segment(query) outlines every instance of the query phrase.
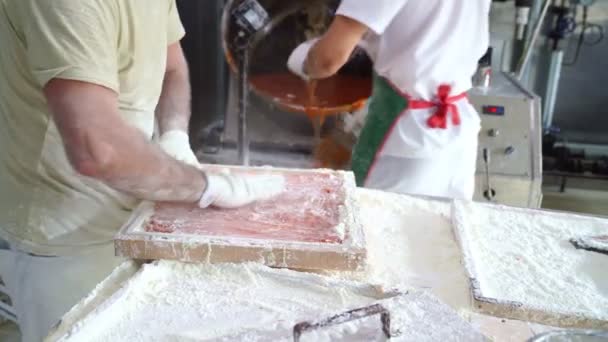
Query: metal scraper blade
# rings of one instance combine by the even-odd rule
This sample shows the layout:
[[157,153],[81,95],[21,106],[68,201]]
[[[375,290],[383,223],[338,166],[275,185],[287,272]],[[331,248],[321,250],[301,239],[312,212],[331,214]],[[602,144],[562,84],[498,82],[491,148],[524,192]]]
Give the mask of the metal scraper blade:
[[594,252],[603,254],[608,255],[608,236],[588,236],[584,237],[580,237],[571,239],[570,241],[576,249],[581,249]]

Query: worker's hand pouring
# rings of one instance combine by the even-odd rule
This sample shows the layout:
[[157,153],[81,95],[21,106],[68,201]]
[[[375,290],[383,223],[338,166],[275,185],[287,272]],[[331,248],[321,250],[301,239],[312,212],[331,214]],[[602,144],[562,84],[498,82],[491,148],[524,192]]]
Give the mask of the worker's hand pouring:
[[305,80],[309,80],[309,77],[305,70],[306,60],[310,50],[319,39],[318,38],[314,38],[303,43],[298,46],[292,53],[289,58],[287,65],[290,71]]

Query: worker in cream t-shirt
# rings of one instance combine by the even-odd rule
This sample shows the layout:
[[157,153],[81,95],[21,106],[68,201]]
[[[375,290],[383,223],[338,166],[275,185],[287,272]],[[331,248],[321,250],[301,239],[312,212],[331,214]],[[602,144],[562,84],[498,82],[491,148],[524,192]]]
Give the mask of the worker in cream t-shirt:
[[306,42],[297,47],[289,58],[288,68],[305,79],[317,79],[331,76],[343,66],[357,45],[364,48],[374,62],[375,77],[372,97],[369,103],[369,113],[352,155],[352,166],[358,185],[392,192],[454,198],[471,199],[473,195],[478,133],[480,128],[480,118],[466,98],[478,61],[488,48],[490,0],[379,0],[375,1],[357,0],[343,0],[329,29],[323,36]]
[[[200,206],[237,207],[282,191],[282,178],[208,173],[203,171],[190,147],[187,131],[190,114],[190,93],[187,65],[179,42],[184,33],[174,0],[143,1],[139,0],[0,0],[0,161],[0,238],[9,242],[11,251],[1,250],[2,264],[8,266],[0,271],[12,298],[24,341],[40,341],[67,310],[85,295],[122,260],[115,258],[111,240],[140,200],[150,200],[199,203]],[[160,134],[157,145],[152,140],[156,121]]]

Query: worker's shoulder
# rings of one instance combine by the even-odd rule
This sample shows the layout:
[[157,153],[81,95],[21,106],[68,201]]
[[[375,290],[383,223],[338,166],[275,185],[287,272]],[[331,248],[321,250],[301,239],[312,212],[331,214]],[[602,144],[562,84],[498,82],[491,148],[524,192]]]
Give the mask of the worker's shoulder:
[[85,20],[96,17],[103,18],[109,15],[117,16],[120,12],[120,8],[123,1],[117,0],[54,0],[50,1],[46,0],[0,0],[5,11],[12,22],[47,19],[43,22],[52,22],[55,20],[78,22],[78,18]]
[[121,3],[129,1],[103,0],[80,0],[76,1],[72,0],[54,0],[50,1],[46,0],[0,0],[3,6],[18,8],[25,10],[43,11],[40,13],[43,14],[47,11],[52,12],[56,10],[67,10],[75,12],[81,11],[90,8],[110,8],[119,6]]
[[111,15],[117,17],[121,15],[145,15],[148,9],[152,8],[156,10],[160,8],[165,9],[167,14],[175,4],[176,0],[155,0],[152,2],[137,0],[51,0],[0,0],[0,3],[13,19],[24,19],[31,17],[59,16],[64,19],[76,17],[97,16]]

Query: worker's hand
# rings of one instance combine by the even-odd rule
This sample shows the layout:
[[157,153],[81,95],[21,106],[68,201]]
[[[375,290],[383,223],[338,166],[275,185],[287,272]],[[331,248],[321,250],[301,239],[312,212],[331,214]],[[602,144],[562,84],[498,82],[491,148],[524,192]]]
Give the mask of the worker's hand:
[[179,130],[172,130],[162,134],[159,140],[159,143],[162,149],[168,154],[177,160],[196,167],[200,167],[199,161],[192,150],[189,141],[189,137],[186,132]]
[[287,65],[290,71],[297,75],[303,79],[308,80],[309,78],[304,69],[307,58],[311,48],[312,48],[319,39],[320,38],[314,38],[303,43],[298,46],[291,54],[288,60]]
[[284,177],[277,175],[234,175],[227,171],[219,173],[207,173],[207,187],[202,196],[199,202],[199,207],[204,208],[211,206],[222,208],[236,208],[245,206],[259,200],[266,200],[276,196],[283,192],[285,188],[285,182]]

